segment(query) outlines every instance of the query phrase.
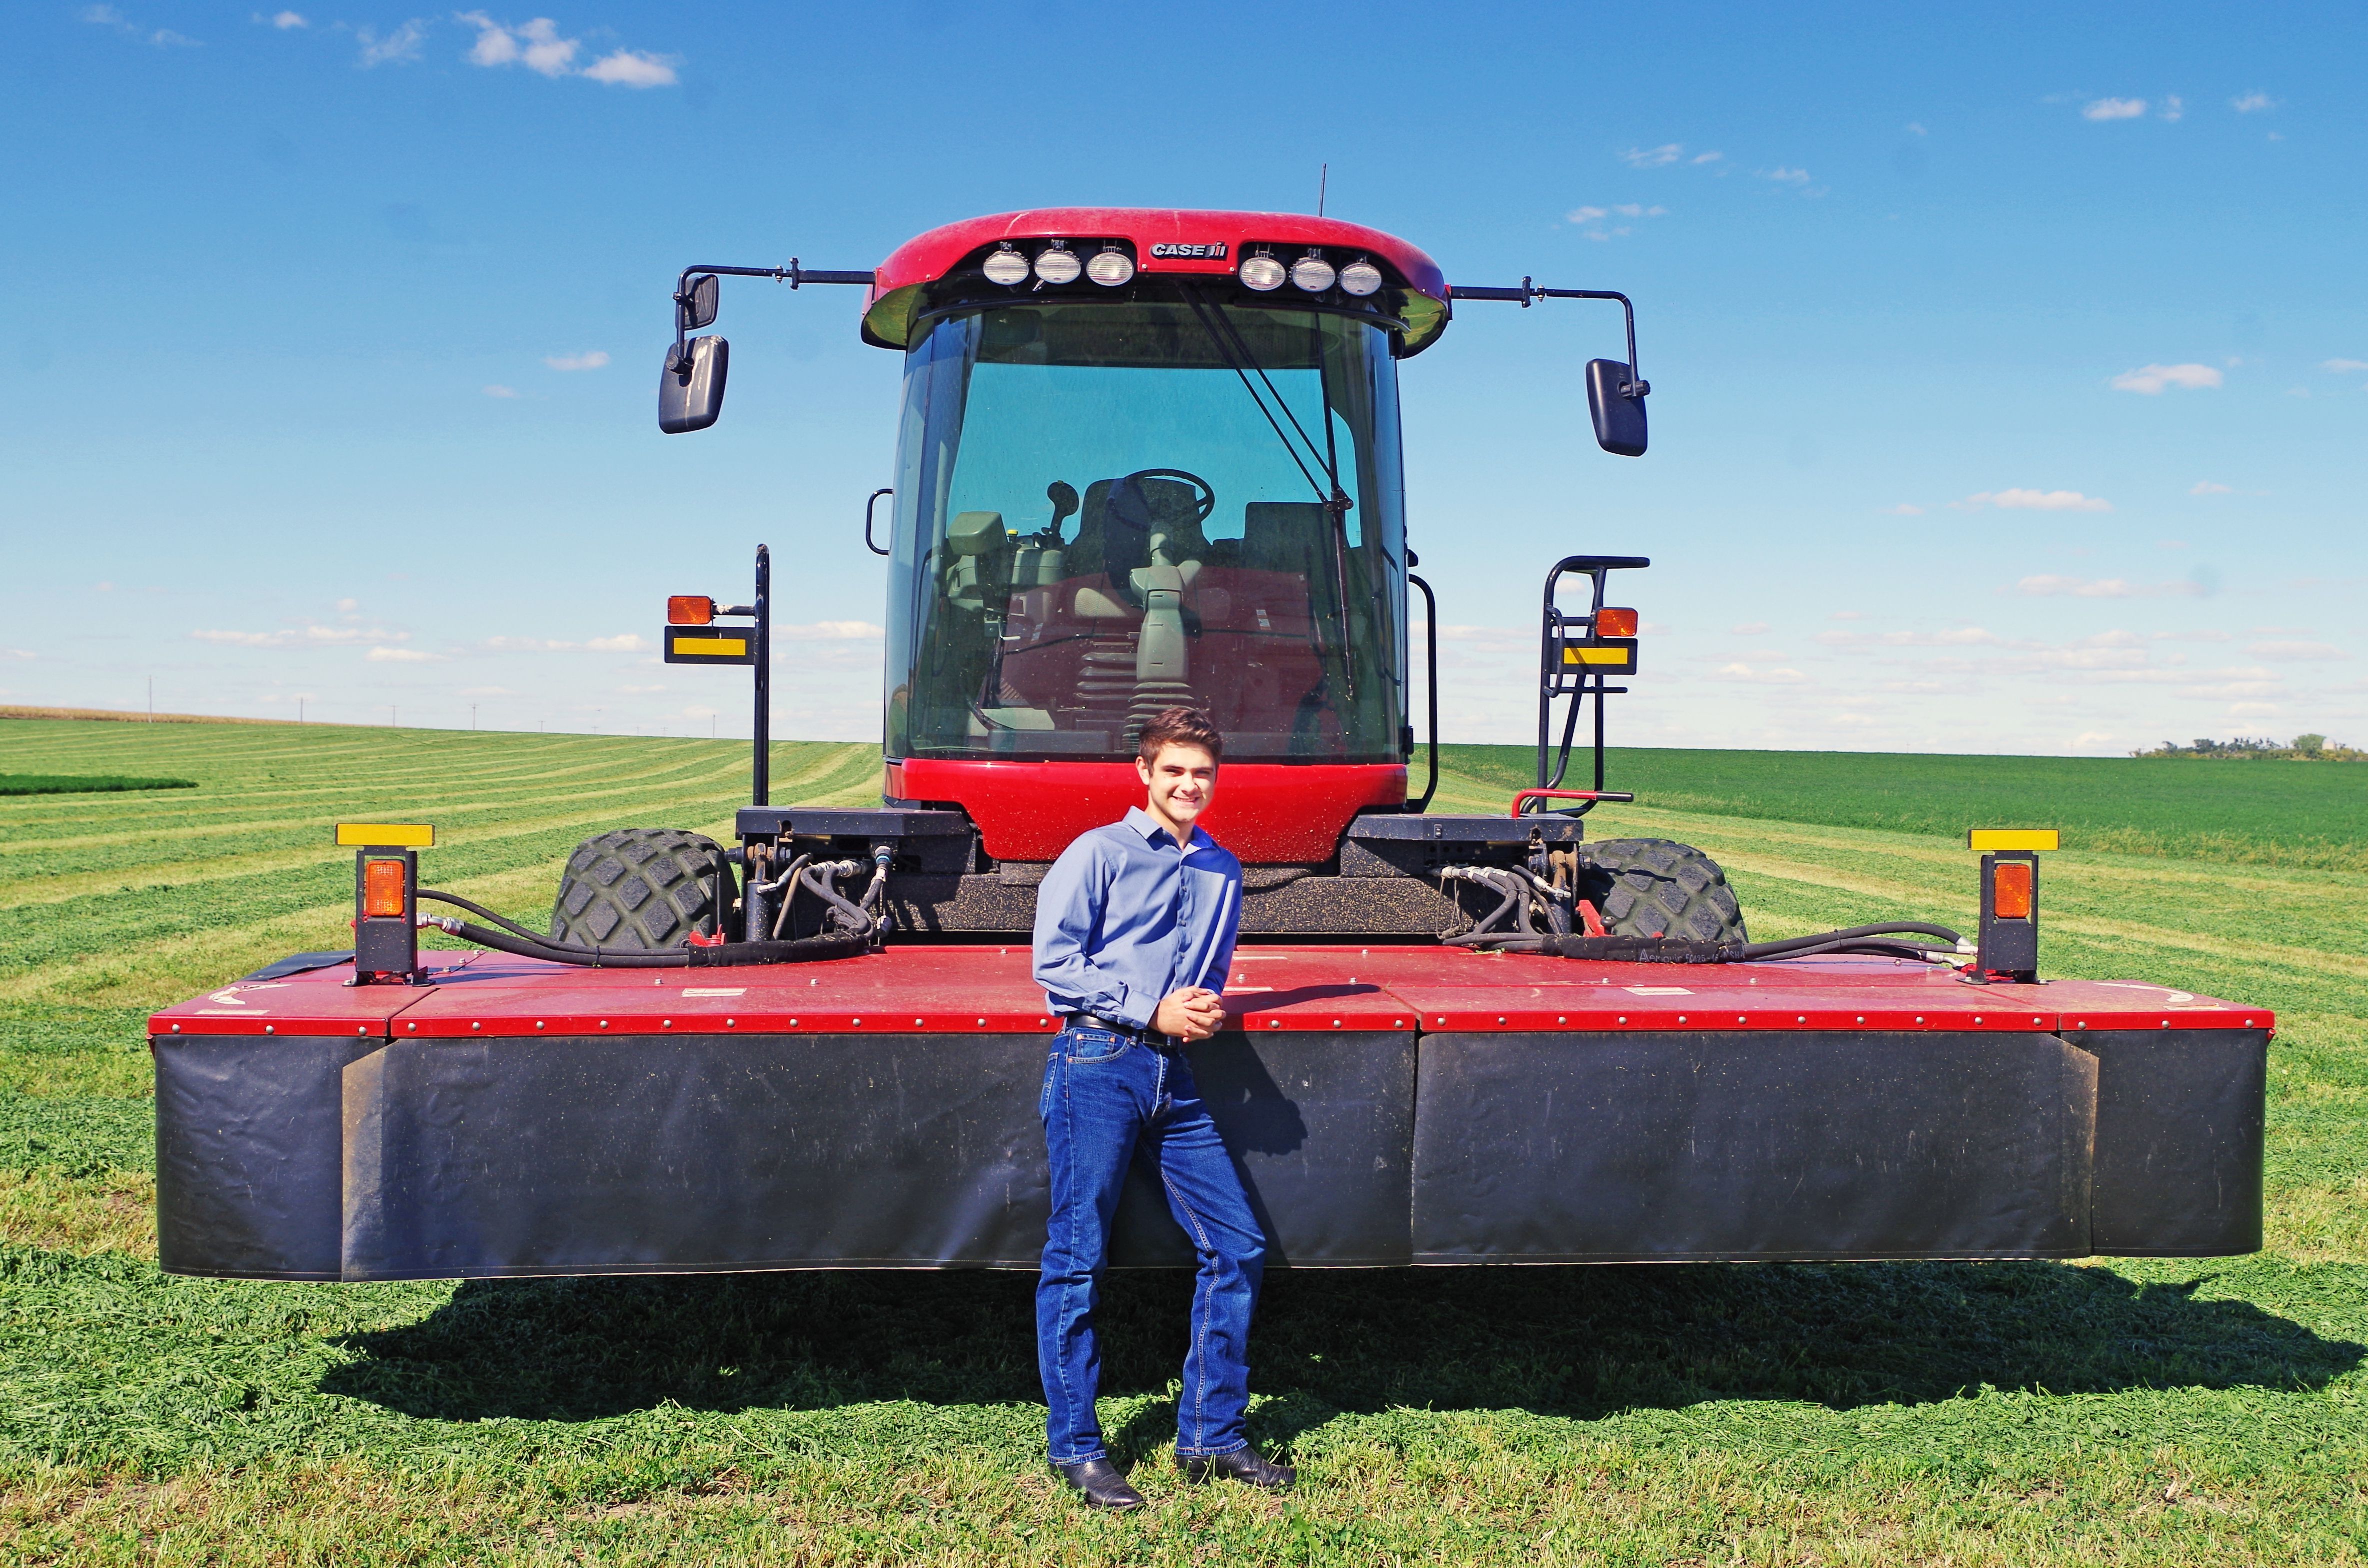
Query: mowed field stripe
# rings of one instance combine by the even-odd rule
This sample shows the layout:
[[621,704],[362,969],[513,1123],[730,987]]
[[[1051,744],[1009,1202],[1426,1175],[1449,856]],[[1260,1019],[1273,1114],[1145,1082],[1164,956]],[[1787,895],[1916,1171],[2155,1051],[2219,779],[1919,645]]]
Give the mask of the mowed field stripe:
[[[252,813],[257,801],[222,808],[224,820],[82,833],[70,837],[0,840],[0,858],[68,849],[80,854],[109,847],[154,848],[184,842],[255,834],[324,831],[330,819],[369,806],[384,810],[375,783],[316,790],[322,809],[303,816],[228,816],[241,808]],[[463,779],[481,798],[418,803],[394,814],[404,819],[441,816],[446,819],[556,804],[650,798],[667,810],[678,809],[686,801],[736,800],[746,787],[717,782],[710,768],[685,764],[610,780],[602,788],[555,793],[548,777],[521,777],[516,796],[484,798],[482,780]],[[799,767],[775,785],[776,793],[821,787],[846,788],[840,774],[867,778],[876,772],[876,751],[852,744],[820,748],[828,754]],[[686,785],[703,782],[709,789],[686,796]],[[108,813],[119,818],[138,813],[141,807]],[[285,800],[273,802],[284,811]]]

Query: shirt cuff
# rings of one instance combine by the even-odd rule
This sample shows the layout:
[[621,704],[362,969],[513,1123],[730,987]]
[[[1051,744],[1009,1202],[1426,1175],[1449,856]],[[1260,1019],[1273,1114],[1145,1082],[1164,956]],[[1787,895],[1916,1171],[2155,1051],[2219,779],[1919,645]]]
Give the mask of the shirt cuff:
[[1149,1029],[1160,998],[1151,998],[1146,1002],[1135,988],[1121,983],[1118,989],[1118,1000],[1112,1014],[1121,1021],[1137,1029]]

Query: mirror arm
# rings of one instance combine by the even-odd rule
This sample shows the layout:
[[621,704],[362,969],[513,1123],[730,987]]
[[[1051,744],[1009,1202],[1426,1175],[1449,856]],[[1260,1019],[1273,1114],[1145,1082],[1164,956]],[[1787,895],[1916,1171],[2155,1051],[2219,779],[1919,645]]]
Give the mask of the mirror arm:
[[677,325],[676,342],[678,352],[685,339],[681,307],[688,298],[692,278],[703,276],[761,278],[788,282],[793,290],[806,284],[827,285],[872,286],[876,275],[871,271],[829,271],[803,269],[796,257],[791,258],[787,267],[757,268],[723,266],[697,266],[687,267],[679,274],[674,298]]
[[1630,381],[1619,390],[1623,397],[1642,398],[1649,394],[1650,385],[1638,375],[1634,308],[1627,295],[1614,291],[1563,290],[1537,287],[1526,276],[1519,288],[1451,287],[1451,301],[1474,301],[1520,303],[1525,310],[1538,299],[1597,300],[1617,301],[1622,308],[1625,323]]

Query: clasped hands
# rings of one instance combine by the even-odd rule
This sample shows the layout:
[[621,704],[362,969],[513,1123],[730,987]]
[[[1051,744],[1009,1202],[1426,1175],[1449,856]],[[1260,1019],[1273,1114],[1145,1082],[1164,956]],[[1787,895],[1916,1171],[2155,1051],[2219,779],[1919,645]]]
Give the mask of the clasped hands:
[[1224,1011],[1218,993],[1198,986],[1182,987],[1161,1000],[1155,1011],[1150,1027],[1155,1031],[1189,1041],[1199,1041],[1212,1037],[1224,1023]]

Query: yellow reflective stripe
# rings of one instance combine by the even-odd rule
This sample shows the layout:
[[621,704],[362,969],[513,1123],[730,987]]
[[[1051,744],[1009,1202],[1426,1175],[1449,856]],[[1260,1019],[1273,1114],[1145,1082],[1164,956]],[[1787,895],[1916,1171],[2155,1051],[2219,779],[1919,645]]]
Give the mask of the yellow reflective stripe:
[[1622,648],[1605,648],[1577,646],[1566,646],[1565,650],[1565,661],[1566,665],[1604,665],[1626,666],[1634,656],[1632,650]]
[[336,844],[340,846],[363,847],[430,847],[434,842],[434,830],[431,824],[337,824],[335,828]]
[[1978,851],[2053,851],[2060,848],[2060,831],[2055,830],[1974,829],[1968,835],[1969,848]]
[[670,645],[673,653],[700,655],[737,657],[745,655],[748,645],[745,638],[677,638]]

